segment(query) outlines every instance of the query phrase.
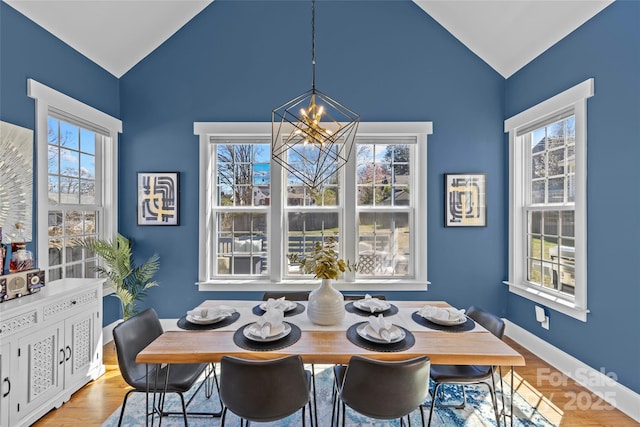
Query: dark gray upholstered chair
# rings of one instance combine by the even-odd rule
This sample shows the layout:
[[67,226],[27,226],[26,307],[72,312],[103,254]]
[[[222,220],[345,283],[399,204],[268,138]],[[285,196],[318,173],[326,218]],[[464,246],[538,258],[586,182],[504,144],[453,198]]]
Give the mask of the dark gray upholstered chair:
[[[305,413],[306,406],[310,403],[311,381],[311,373],[304,369],[301,357],[297,354],[276,359],[266,360],[248,360],[224,355],[221,360],[220,387],[220,395],[224,406],[221,423],[223,427],[228,410],[241,418],[241,427],[244,422],[268,422],[282,419],[302,409],[302,425],[306,426]],[[309,414],[312,426],[313,422],[312,412],[309,406]]]
[[[149,308],[119,324],[114,328],[113,333],[118,363],[122,377],[133,389],[129,390],[125,395],[118,424],[120,427],[128,398],[132,392],[147,392],[147,365],[136,363],[136,358],[139,352],[163,333],[162,326],[154,309]],[[204,385],[207,399],[211,396],[213,386],[210,381],[212,371],[215,379],[215,370],[208,364],[174,364],[160,368],[158,365],[149,365],[149,392],[164,393],[166,379],[166,393],[176,393],[180,396],[185,427],[187,424],[187,413],[186,408],[200,388]],[[185,404],[184,393],[190,390],[206,369],[206,377],[187,404]],[[157,409],[154,402],[154,411],[162,415],[168,415],[173,413],[162,412],[164,400],[161,396]],[[195,415],[219,415],[219,413],[191,413]]]
[[381,361],[359,356],[353,356],[348,365],[338,365],[334,367],[336,391],[332,413],[332,426],[334,418],[339,422],[342,411],[342,427],[346,422],[346,409],[345,405],[365,416],[377,419],[400,419],[400,424],[403,425],[403,419],[416,409],[420,409],[422,422],[424,426],[424,417],[422,405],[429,393],[429,379],[430,361],[428,357],[423,356],[403,361]]
[[263,294],[263,301],[267,301],[270,298],[277,299],[283,297],[287,300],[292,301],[308,301],[309,291],[268,291]]
[[[445,405],[448,406],[453,406],[458,409],[464,408],[466,401],[465,385],[478,384],[485,384],[489,389],[494,409],[497,425],[500,425],[495,389],[494,366],[472,365],[433,365],[431,368],[431,377],[434,383],[434,387],[430,409],[429,424],[430,426],[437,396],[437,392],[441,385],[446,384],[461,385],[463,392],[463,401],[461,405]],[[505,328],[504,322],[497,316],[472,305],[466,312],[467,316],[482,326],[498,338],[502,339]]]
[[[344,294],[344,300],[347,301],[355,301],[366,298],[364,294]],[[382,300],[386,300],[386,296],[384,295],[370,295],[374,298],[376,298]]]

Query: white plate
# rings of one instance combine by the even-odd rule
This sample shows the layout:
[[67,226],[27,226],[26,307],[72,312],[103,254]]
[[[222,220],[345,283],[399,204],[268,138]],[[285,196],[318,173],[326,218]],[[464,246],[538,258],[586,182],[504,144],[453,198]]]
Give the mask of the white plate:
[[402,340],[407,336],[404,330],[394,325],[391,326],[390,331],[391,340],[392,341],[388,342],[381,337],[375,331],[368,323],[364,323],[356,328],[358,335],[367,340],[372,342],[384,344],[390,344],[398,342]]
[[[285,313],[290,311],[296,308],[297,307],[297,303],[293,301],[291,301],[285,300],[286,308],[283,310]],[[266,311],[267,306],[267,302],[264,302],[259,305],[260,310]]]
[[463,324],[467,321],[467,318],[464,314],[461,318],[454,320],[446,320],[437,318],[433,318],[429,316],[422,316],[426,319],[434,323],[444,326],[454,326],[458,325]]
[[205,325],[215,323],[220,321],[227,317],[228,316],[222,315],[215,317],[210,318],[208,317],[204,318],[199,316],[186,315],[186,320],[191,323],[196,324]]
[[269,342],[277,340],[282,338],[288,335],[291,331],[291,326],[285,322],[282,328],[277,328],[280,330],[275,333],[263,339],[260,335],[260,328],[257,323],[254,323],[245,327],[243,331],[243,335],[248,339],[259,342]]
[[365,302],[367,300],[361,299],[363,300],[357,300],[353,302],[353,305],[358,309],[364,311],[373,313],[380,312],[388,310],[391,306],[389,303],[383,300],[379,300],[380,304],[384,306],[382,307],[373,307],[373,308],[368,306]]

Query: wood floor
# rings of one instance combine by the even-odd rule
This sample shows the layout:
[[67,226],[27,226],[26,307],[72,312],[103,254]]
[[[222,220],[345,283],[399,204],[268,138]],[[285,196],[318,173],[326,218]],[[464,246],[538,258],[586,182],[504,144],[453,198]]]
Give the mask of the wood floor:
[[[564,377],[556,370],[522,347],[509,340],[504,339],[525,357],[527,366],[516,368],[514,383],[518,393],[522,395],[548,419],[561,426],[614,427],[640,426],[637,422],[619,411],[611,408],[597,397],[576,384],[573,380]],[[128,387],[120,375],[115,354],[113,343],[107,343],[104,348],[104,363],[106,367],[105,374],[73,395],[71,400],[58,409],[53,410],[32,426],[38,427],[59,427],[100,426],[120,405]],[[508,378],[506,369],[503,374]]]

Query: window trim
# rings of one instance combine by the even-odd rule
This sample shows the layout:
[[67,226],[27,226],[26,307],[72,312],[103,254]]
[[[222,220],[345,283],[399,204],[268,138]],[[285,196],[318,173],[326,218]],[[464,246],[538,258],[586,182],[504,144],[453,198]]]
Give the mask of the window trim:
[[116,118],[32,79],[27,79],[27,95],[35,100],[35,115],[36,119],[35,128],[36,142],[37,198],[38,206],[43,208],[37,209],[37,256],[38,264],[48,267],[48,195],[46,189],[48,188],[47,155],[49,112],[53,110],[65,113],[104,129],[108,134],[101,153],[102,162],[99,168],[102,172],[102,205],[103,213],[99,220],[100,230],[99,234],[100,238],[112,239],[116,237],[118,220],[117,177],[117,152],[118,134],[122,132],[122,121]]
[[[509,263],[508,280],[503,282],[511,292],[577,319],[586,322],[588,310],[587,305],[587,144],[587,99],[594,95],[594,79],[590,78],[504,121],[504,131],[509,133]],[[526,192],[526,151],[522,144],[517,144],[518,133],[550,118],[571,108],[575,117],[575,143],[576,149],[575,200],[574,204],[575,216],[575,282],[581,286],[576,286],[574,299],[555,292],[547,291],[541,286],[534,286],[526,280],[526,226],[524,205]]]
[[[272,281],[270,278],[257,278],[233,279],[233,287],[229,286],[229,279],[208,280],[212,266],[207,249],[211,244],[211,228],[214,220],[209,209],[210,180],[213,164],[208,161],[212,156],[210,140],[211,135],[222,136],[271,136],[272,126],[271,122],[194,122],[194,134],[199,136],[199,208],[198,279],[196,283],[201,291],[264,291],[266,287],[275,290],[309,290],[315,288],[319,281],[310,276],[306,279]],[[357,135],[378,136],[389,134],[396,136],[417,136],[418,155],[415,165],[421,165],[417,169],[414,179],[424,185],[414,201],[424,215],[427,215],[427,138],[432,132],[432,122],[360,122]],[[354,275],[346,275],[335,283],[339,290],[391,290],[406,291],[427,289],[427,262],[415,262],[414,278],[368,279],[359,279],[354,282]],[[416,260],[427,260],[427,221],[416,221],[415,241],[426,242],[420,247],[414,247]],[[271,227],[269,249],[274,253],[282,253],[281,231],[284,224],[280,223],[280,227]],[[282,175],[282,167],[276,162],[272,162],[271,181],[272,189],[283,188]],[[280,263],[272,262],[270,266],[271,277],[283,277]],[[349,185],[344,188],[346,199],[355,200],[355,185]],[[283,191],[272,191],[272,205],[281,205]],[[355,214],[352,219],[348,213],[344,219],[345,229],[355,229]],[[350,160],[345,167],[345,172],[355,176],[355,161]],[[346,251],[351,243],[355,247],[355,243],[345,242]]]

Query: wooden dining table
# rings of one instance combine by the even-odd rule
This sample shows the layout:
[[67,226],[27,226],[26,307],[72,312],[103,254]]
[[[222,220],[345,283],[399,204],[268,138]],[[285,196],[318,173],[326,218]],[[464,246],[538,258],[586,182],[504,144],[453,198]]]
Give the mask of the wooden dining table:
[[[211,308],[221,305],[233,307],[240,313],[239,319],[230,325],[216,329],[206,330],[167,330],[138,354],[136,362],[147,364],[208,363],[219,362],[224,355],[257,360],[271,359],[298,354],[306,364],[347,364],[352,356],[357,355],[385,361],[403,360],[426,355],[433,364],[478,365],[511,366],[511,388],[513,384],[513,367],[526,365],[524,357],[511,347],[478,324],[471,330],[463,332],[454,332],[432,329],[419,324],[412,319],[412,314],[426,305],[450,307],[448,303],[441,301],[387,301],[398,308],[397,314],[385,317],[396,325],[401,326],[412,333],[416,344],[402,351],[373,351],[354,344],[347,338],[346,330],[355,323],[367,321],[365,316],[348,312],[340,325],[322,326],[312,324],[304,311],[297,315],[283,318],[287,322],[297,325],[302,332],[298,341],[286,347],[269,351],[257,351],[239,347],[234,342],[233,336],[238,329],[259,319],[256,308],[262,301],[228,300],[206,300],[196,309]],[[297,303],[306,306],[306,302],[302,301]]]

